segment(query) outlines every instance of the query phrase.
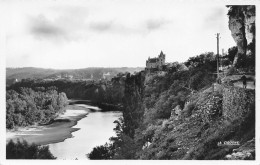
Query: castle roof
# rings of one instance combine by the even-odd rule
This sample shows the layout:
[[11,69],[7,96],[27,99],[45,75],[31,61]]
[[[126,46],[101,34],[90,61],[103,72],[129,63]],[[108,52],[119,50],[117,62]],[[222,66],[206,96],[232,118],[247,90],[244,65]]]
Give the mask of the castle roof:
[[158,58],[150,58],[148,61],[152,63],[156,63],[158,60]]

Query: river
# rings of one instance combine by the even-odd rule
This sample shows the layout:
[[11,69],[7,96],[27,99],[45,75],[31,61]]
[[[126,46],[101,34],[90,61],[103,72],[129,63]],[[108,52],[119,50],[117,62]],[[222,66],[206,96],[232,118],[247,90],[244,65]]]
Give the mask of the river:
[[[118,119],[123,114],[120,112],[112,112],[114,111],[106,112],[98,111],[98,110],[96,111],[89,111],[89,114],[84,118],[78,121],[78,123],[72,128],[80,128],[80,130],[72,133],[73,138],[69,138],[62,142],[51,144],[49,146],[51,153],[58,159],[88,159],[86,155],[91,152],[94,147],[105,144],[107,142],[109,142],[109,138],[116,135],[113,129],[115,125],[114,121]],[[69,110],[72,111],[74,110]]]

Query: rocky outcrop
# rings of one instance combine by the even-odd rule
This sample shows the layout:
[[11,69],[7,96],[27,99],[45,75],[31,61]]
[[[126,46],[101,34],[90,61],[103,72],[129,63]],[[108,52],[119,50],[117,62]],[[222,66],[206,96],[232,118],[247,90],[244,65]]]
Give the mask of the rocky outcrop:
[[245,17],[244,16],[245,31],[247,42],[249,45],[255,38],[255,6],[247,6],[245,11],[243,13]]
[[129,137],[133,138],[135,133],[135,129],[137,129],[140,123],[144,113],[143,100],[143,93],[144,85],[145,73],[143,72],[139,72],[138,74],[132,75],[128,74],[126,77],[125,84],[125,91],[123,101],[124,108],[123,109],[123,115],[125,127],[125,132]]
[[256,6],[253,5],[249,6],[229,6],[229,13],[228,11],[229,19],[229,28],[231,31],[232,36],[234,40],[237,44],[238,50],[237,54],[234,59],[233,64],[235,65],[237,62],[239,56],[248,54],[251,52],[247,52],[247,47],[250,43],[254,42],[255,36],[255,7]]
[[182,109],[181,109],[180,105],[177,105],[173,110],[172,108],[171,114],[171,118],[175,117],[176,116],[180,116],[181,114]]

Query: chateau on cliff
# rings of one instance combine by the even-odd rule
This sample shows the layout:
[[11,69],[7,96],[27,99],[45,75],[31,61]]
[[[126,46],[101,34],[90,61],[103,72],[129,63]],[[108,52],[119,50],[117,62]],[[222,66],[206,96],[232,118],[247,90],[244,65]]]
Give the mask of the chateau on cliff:
[[165,54],[161,51],[157,58],[150,58],[150,56],[146,62],[146,70],[162,70],[162,69],[165,64]]

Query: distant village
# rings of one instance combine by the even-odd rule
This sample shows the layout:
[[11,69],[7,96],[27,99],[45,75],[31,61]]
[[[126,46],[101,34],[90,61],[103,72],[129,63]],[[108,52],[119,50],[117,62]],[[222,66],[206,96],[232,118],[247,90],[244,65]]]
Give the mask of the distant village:
[[[65,73],[64,74],[56,75],[53,76],[49,78],[43,79],[47,81],[59,80],[63,79],[72,80],[80,79],[83,80],[94,80],[94,77],[92,73],[90,77],[91,78],[85,79],[87,78],[76,78],[72,75]],[[99,80],[111,80],[111,78],[115,76],[115,75],[109,72],[105,73],[102,73],[102,78]]]

